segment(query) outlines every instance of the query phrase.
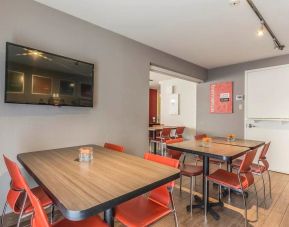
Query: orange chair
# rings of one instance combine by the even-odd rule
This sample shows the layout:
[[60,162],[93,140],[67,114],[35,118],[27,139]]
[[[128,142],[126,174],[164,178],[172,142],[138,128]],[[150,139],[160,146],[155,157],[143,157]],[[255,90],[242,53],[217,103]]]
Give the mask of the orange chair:
[[[258,197],[256,187],[254,180],[254,177],[251,171],[251,166],[254,159],[256,155],[257,149],[255,149],[247,152],[244,157],[241,164],[237,174],[221,169],[219,169],[214,172],[205,178],[206,182],[204,183],[207,183],[207,181],[211,181],[219,185],[219,202],[221,199],[221,186],[228,187],[226,188],[233,189],[242,193],[244,203],[245,217],[245,225],[246,227],[248,223],[247,214],[247,203],[246,199],[245,192],[250,186],[254,185],[257,206],[256,207],[257,210],[256,215],[258,221]],[[207,215],[207,201],[205,201],[205,215]],[[205,200],[207,200],[207,195],[205,195]]]
[[[162,218],[168,214],[173,213],[176,226],[178,225],[178,223],[174,204],[172,196],[172,192],[174,185],[174,181],[155,189],[150,192],[148,197],[142,196],[133,199],[123,203],[116,207],[115,214],[116,219],[125,225],[131,227],[141,227],[148,226]],[[177,160],[149,153],[145,153],[144,159],[156,162],[176,168],[178,167],[179,161]]]
[[[266,172],[267,172],[269,180],[269,184],[270,198],[272,198],[271,189],[271,179],[269,171],[269,163],[267,160],[266,156],[270,146],[271,142],[269,142],[264,145],[262,150],[259,156],[258,160],[258,164],[252,163],[251,168],[251,172],[255,175],[261,176],[263,184],[264,203],[266,208],[266,190],[264,178],[263,174]],[[242,162],[242,160],[240,159],[236,159],[232,164],[232,168],[235,169],[239,169]]]
[[[182,191],[182,177],[185,176],[190,178],[190,207],[192,208],[192,195],[194,188],[193,182],[195,182],[196,182],[196,176],[201,175],[203,172],[203,167],[201,166],[197,166],[189,164],[185,164],[184,161],[181,165],[180,163],[179,169],[181,170],[180,175],[180,194]],[[170,154],[173,159],[181,160],[180,159],[182,155],[182,152],[174,150],[168,149],[168,154]],[[180,139],[173,139],[175,140],[179,140],[183,138],[178,138]],[[192,210],[191,208],[190,211],[192,214]],[[195,180],[193,181],[193,177]]]
[[110,143],[105,143],[104,145],[104,149],[105,148],[119,152],[124,152],[125,150],[126,149],[122,146]]
[[183,138],[183,135],[185,127],[177,127],[175,131],[175,138]]
[[[23,178],[17,164],[9,159],[4,155],[3,155],[5,163],[11,178],[10,188],[8,192],[7,197],[1,218],[1,223],[4,227],[4,218],[7,207],[9,205],[13,212],[19,215],[17,223],[17,227],[19,227],[23,216],[27,216],[33,214],[33,208],[29,200],[27,200],[27,195],[26,190],[23,185]],[[46,208],[50,206],[53,208],[53,204],[50,198],[44,192],[41,187],[36,187],[31,189],[36,196],[37,196],[40,201],[40,205]],[[51,217],[53,219],[53,213]]]
[[33,208],[33,215],[31,219],[31,227],[107,227],[107,224],[103,221],[97,216],[93,216],[89,218],[82,221],[70,221],[66,219],[63,219],[54,223],[51,225],[49,224],[47,216],[39,199],[28,186],[25,180],[22,176],[20,172],[20,171],[17,170],[16,174],[19,180],[19,184],[24,190],[28,196],[30,201]]

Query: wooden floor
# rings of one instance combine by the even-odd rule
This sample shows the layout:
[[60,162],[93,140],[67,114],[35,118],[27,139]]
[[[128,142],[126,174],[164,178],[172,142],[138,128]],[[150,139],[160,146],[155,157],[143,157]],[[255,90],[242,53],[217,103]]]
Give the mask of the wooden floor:
[[[183,184],[183,192],[180,196],[178,180],[174,192],[174,200],[176,204],[176,208],[180,227],[199,226],[210,226],[214,227],[221,226],[231,227],[244,226],[243,211],[243,202],[241,197],[232,193],[232,198],[231,203],[228,204],[227,197],[223,198],[225,204],[224,208],[215,207],[213,209],[219,213],[220,217],[219,221],[214,220],[209,213],[206,222],[202,211],[198,209],[194,210],[192,216],[185,210],[189,202],[189,179],[184,177]],[[274,172],[271,172],[272,186],[272,195],[273,199],[271,200],[267,189],[267,208],[264,207],[263,198],[262,183],[261,178],[257,176],[256,179],[259,201],[260,204],[259,209],[259,218],[258,222],[250,223],[249,226],[278,227],[276,226],[289,227],[289,175],[282,174]],[[248,204],[248,216],[250,220],[254,220],[256,213],[256,205],[253,188],[249,191]],[[155,227],[167,227],[174,226],[174,221],[172,215],[170,215],[153,225]],[[210,196],[212,202],[217,196],[217,187],[210,184]],[[201,195],[202,187],[201,177],[199,176],[197,180],[196,190],[195,194]],[[122,227],[123,225],[117,222],[116,227]],[[266,184],[268,189],[268,178],[265,177]],[[23,226],[29,226],[26,221]]]

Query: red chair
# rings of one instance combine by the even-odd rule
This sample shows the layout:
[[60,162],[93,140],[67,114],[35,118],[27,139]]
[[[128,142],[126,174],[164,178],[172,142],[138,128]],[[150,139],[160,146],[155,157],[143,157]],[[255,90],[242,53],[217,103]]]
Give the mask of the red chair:
[[160,131],[160,136],[155,139],[156,140],[151,140],[150,143],[155,143],[159,144],[161,152],[161,155],[164,155],[166,147],[166,142],[171,139],[170,134],[171,134],[171,130],[173,129],[170,128],[163,128],[161,132]]
[[105,148],[119,152],[124,152],[125,150],[126,149],[122,146],[110,143],[105,143],[104,145],[104,149]]
[[[197,166],[189,164],[185,164],[184,162],[181,164],[180,164],[179,168],[181,172],[180,173],[180,194],[182,191],[182,177],[185,176],[190,178],[190,207],[192,207],[192,195],[194,188],[194,183],[192,182],[196,182],[196,176],[201,175],[203,172],[203,167],[201,166]],[[180,159],[182,155],[182,152],[174,150],[168,149],[168,154],[170,154],[173,159],[181,160]],[[190,209],[191,214],[192,213],[192,209]],[[178,139],[174,139],[177,140],[179,140]],[[192,180],[195,179],[194,181]],[[180,139],[182,138],[178,138]]]
[[[214,164],[219,166],[219,168],[222,168],[222,164],[224,164],[224,161],[222,161],[218,159],[210,158],[210,163]],[[195,136],[195,140],[202,140],[202,139],[207,137],[207,134],[200,134]],[[199,156],[196,159],[196,166],[198,162],[202,162],[203,160],[203,158]]]
[[183,135],[185,127],[177,127],[175,131],[175,138],[183,138]]
[[[221,169],[219,169],[214,172],[205,178],[207,184],[207,181],[211,181],[219,185],[219,200],[221,200],[221,186],[223,186],[238,191],[242,194],[244,202],[245,218],[245,225],[246,227],[248,223],[247,214],[247,204],[246,197],[244,192],[251,186],[254,185],[257,206],[256,207],[257,210],[256,215],[258,221],[258,197],[255,183],[254,181],[254,177],[251,171],[251,165],[256,155],[257,149],[255,149],[247,152],[244,157],[237,174]],[[205,215],[207,215],[207,199],[207,195],[205,195]]]
[[[1,218],[1,223],[4,227],[4,218],[7,206],[9,205],[13,212],[19,215],[17,223],[17,227],[20,226],[21,220],[23,216],[27,216],[33,214],[33,208],[29,200],[27,200],[27,194],[23,184],[24,179],[16,163],[7,158],[5,155],[3,155],[5,163],[11,178],[10,188],[8,192],[7,197]],[[33,191],[40,201],[40,205],[46,208],[53,205],[51,200],[40,187],[35,187],[30,190]],[[53,219],[53,213],[51,217]]]
[[[168,148],[167,153],[168,157],[178,160],[179,160],[182,155],[182,152],[177,151],[169,149]],[[166,145],[171,144],[182,142],[184,141],[183,138],[174,138],[176,139],[171,139],[166,141]]]
[[[174,181],[155,189],[150,192],[148,197],[142,196],[135,198],[123,203],[116,207],[115,215],[116,219],[122,223],[126,226],[133,227],[141,227],[148,226],[171,213],[173,213],[176,226],[178,225],[178,223],[174,204],[172,196],[172,190],[174,186]],[[179,161],[177,160],[149,153],[145,153],[144,159],[156,162],[176,168],[178,167]]]
[[[261,176],[263,184],[264,203],[266,208],[266,190],[264,178],[263,174],[266,172],[267,172],[269,180],[269,185],[270,197],[272,200],[271,187],[271,179],[269,171],[269,163],[267,160],[266,156],[270,146],[271,142],[268,142],[268,143],[264,145],[262,150],[259,156],[258,160],[258,164],[252,163],[251,168],[251,172],[255,175]],[[242,162],[242,160],[240,159],[236,159],[232,164],[232,168],[235,169],[239,169]]]
[[[93,216],[82,221],[70,221],[66,219],[63,219],[56,222],[51,225],[49,224],[47,216],[39,199],[30,189],[27,184],[24,178],[22,176],[21,179],[21,185],[24,189],[28,196],[30,201],[33,208],[33,215],[31,219],[31,227],[106,227],[108,226],[105,222],[101,220],[99,216]],[[20,172],[17,174],[20,175]]]

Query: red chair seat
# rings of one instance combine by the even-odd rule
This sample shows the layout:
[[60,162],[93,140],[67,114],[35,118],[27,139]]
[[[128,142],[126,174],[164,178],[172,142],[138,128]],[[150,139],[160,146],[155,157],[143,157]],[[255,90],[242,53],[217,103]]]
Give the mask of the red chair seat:
[[116,207],[116,218],[125,225],[131,227],[138,227],[147,226],[153,223],[163,217],[167,215],[171,212],[171,209],[159,203],[153,201],[153,200],[141,196],[138,197],[123,203],[120,205]]
[[52,225],[54,227],[107,227],[108,225],[98,216],[92,216],[92,217],[85,219],[81,221],[70,221],[66,219],[63,219],[57,222]]
[[203,172],[203,168],[202,166],[198,166],[186,164],[180,166],[181,174],[182,175],[189,177],[197,176],[202,174]]
[[[31,189],[32,193],[38,198],[42,207],[47,207],[51,205],[52,205],[52,201],[42,189],[41,187],[36,187]],[[28,198],[24,207],[24,211],[22,211],[26,214],[27,213],[31,213],[34,209],[29,199]],[[17,213],[19,212],[20,214],[20,209],[16,211]]]
[[[226,171],[222,169],[218,169],[207,177],[208,179],[209,180],[221,185],[226,186],[230,188],[237,189],[241,189],[241,186],[238,179],[238,175],[234,173]],[[244,176],[242,176],[240,177],[243,188],[244,189],[248,188],[254,181],[254,177],[253,179],[248,178],[250,179],[250,183]]]

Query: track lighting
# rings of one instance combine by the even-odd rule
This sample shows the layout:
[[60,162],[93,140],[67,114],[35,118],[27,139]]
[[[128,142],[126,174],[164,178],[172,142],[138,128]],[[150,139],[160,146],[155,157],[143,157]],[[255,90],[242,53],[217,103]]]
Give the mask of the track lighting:
[[[261,26],[259,30],[258,28],[257,35],[257,36],[261,37],[264,35],[265,29],[269,34],[273,40],[273,41],[275,48],[275,49],[282,50],[285,48],[285,45],[282,45],[270,27],[258,9],[253,2],[253,0],[246,0],[249,5],[260,21],[261,22]],[[233,6],[235,6],[239,4],[240,2],[240,0],[229,0],[230,4]]]
[[258,30],[257,32],[257,36],[260,37],[264,36],[265,29],[264,24],[263,20],[262,22],[261,20],[261,26]]

